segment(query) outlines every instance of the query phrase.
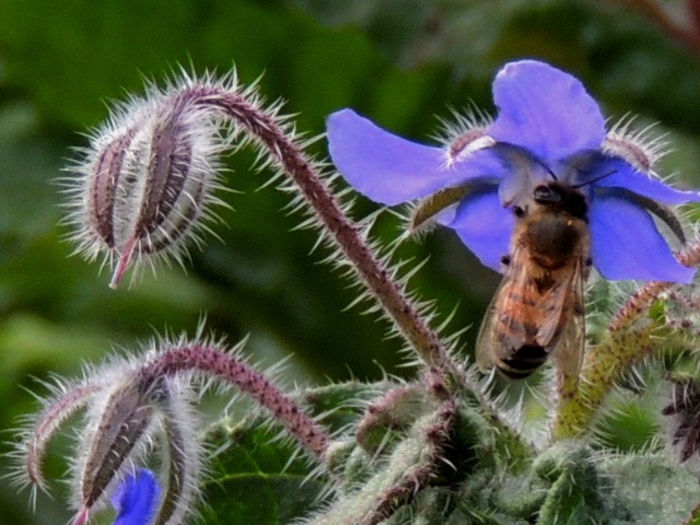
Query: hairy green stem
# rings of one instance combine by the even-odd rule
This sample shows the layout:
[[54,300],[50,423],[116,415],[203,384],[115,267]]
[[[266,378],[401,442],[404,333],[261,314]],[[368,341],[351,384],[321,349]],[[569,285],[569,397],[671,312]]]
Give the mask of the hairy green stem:
[[[673,345],[676,333],[665,326],[662,320],[643,318],[653,302],[658,299],[660,293],[671,287],[673,283],[652,281],[647,283],[629,298],[614,317],[607,329],[600,343],[587,351],[577,387],[572,379],[560,381],[557,410],[552,430],[552,437],[557,440],[583,436],[588,430],[597,410],[616,383],[630,368],[647,356],[661,351]],[[693,267],[700,265],[700,241],[696,241],[677,254],[678,260],[686,266]]]
[[610,331],[601,343],[587,353],[581,377],[578,383],[578,388],[572,388],[571,380],[565,383],[565,392],[561,393],[553,428],[553,437],[557,440],[578,437],[586,433],[597,410],[616,382],[630,367],[655,350],[657,345],[652,334],[656,327],[650,326],[642,330],[616,332]]

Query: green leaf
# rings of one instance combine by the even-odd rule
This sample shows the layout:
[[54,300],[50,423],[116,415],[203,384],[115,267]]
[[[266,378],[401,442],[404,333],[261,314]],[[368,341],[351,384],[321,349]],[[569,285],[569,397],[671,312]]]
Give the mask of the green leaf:
[[700,494],[698,487],[697,472],[690,467],[671,462],[664,454],[627,454],[603,458],[599,463],[600,472],[609,480],[609,492],[614,494],[616,500],[628,510],[630,516],[629,523],[640,523],[660,525],[673,525],[686,522],[693,514],[693,510],[700,504]]
[[258,420],[247,425],[238,427],[231,431],[219,427],[212,434],[213,447],[219,451],[213,463],[213,475],[206,481],[204,498],[206,503],[198,523],[210,525],[283,525],[298,517],[305,515],[318,504],[318,500],[324,486],[321,481],[309,478],[310,469],[309,462],[302,458],[290,460],[298,450],[289,442],[273,441],[275,433]]

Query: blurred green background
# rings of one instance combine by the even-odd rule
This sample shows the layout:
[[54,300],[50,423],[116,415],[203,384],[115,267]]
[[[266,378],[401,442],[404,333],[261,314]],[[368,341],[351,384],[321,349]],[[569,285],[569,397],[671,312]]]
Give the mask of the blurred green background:
[[[640,114],[639,123],[659,121],[658,131],[668,132],[676,151],[664,160],[664,173],[678,172],[682,184],[700,186],[700,37],[685,1],[651,2],[659,11],[637,9],[626,1],[408,0],[204,0],[38,1],[0,0],[0,399],[0,428],[8,441],[18,417],[37,408],[26,388],[42,391],[31,377],[46,379],[50,372],[74,376],[84,361],[99,362],[112,347],[137,348],[140,341],[167,330],[193,332],[205,312],[209,329],[233,342],[250,333],[249,352],[267,366],[293,353],[286,378],[306,385],[350,378],[378,378],[385,371],[402,375],[399,341],[385,339],[387,323],[360,314],[363,308],[342,311],[356,294],[327,266],[318,264],[323,252],[307,255],[315,240],[314,231],[290,232],[300,219],[280,212],[288,197],[271,189],[256,191],[268,175],[249,171],[254,155],[244,151],[228,161],[232,170],[226,182],[244,193],[223,196],[236,210],[221,212],[227,225],[214,226],[224,243],[213,239],[202,252],[194,250],[186,272],[165,268],[129,289],[109,290],[107,271],[98,276],[99,266],[69,256],[73,247],[61,240],[68,230],[60,225],[62,197],[54,181],[73,154],[70,149],[87,143],[82,133],[106,118],[110,101],[141,90],[145,79],[164,80],[178,65],[223,73],[235,65],[243,82],[251,82],[263,73],[259,88],[269,99],[286,98],[288,112],[298,113],[298,129],[314,134],[323,132],[326,114],[349,105],[386,127],[424,142],[440,128],[436,116],[449,116],[448,107],[461,108],[472,102],[492,113],[489,84],[496,70],[509,59],[535,56],[577,74],[601,102],[607,115]],[[451,330],[477,324],[499,277],[480,266],[450,231],[438,231],[421,243],[406,243],[398,256],[431,259],[411,283],[426,298],[435,299],[443,316],[458,306]],[[0,524],[56,524],[68,520],[62,497],[40,498],[38,514],[29,513],[26,494],[17,495],[5,479],[0,482]],[[373,231],[388,241],[399,233],[400,222],[385,213]],[[356,219],[376,209],[367,200],[357,199]],[[7,472],[9,447],[1,445],[0,471]],[[50,475],[60,476],[66,465],[51,460]],[[319,142],[313,152],[324,155],[325,142]],[[465,338],[466,349],[475,335],[472,329]]]

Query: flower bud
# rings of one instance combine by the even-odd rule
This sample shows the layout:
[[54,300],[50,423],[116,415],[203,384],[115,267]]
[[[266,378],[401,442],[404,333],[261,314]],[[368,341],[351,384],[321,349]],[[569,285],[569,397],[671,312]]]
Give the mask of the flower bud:
[[[330,437],[323,427],[269,378],[246,363],[242,354],[243,342],[229,349],[213,341],[188,341],[182,337],[174,341],[163,340],[131,358],[117,357],[104,366],[86,369],[86,376],[80,381],[57,381],[51,396],[43,401],[43,410],[18,432],[20,438],[10,456],[16,460],[14,480],[17,485],[44,488],[41,461],[49,441],[67,418],[81,408],[87,408],[84,428],[78,434],[78,448],[68,458],[73,476],[73,506],[78,510],[72,525],[86,525],[92,514],[102,509],[111,496],[122,519],[114,524],[142,523],[144,515],[155,513],[154,525],[173,525],[185,523],[197,504],[203,468],[202,425],[195,410],[196,387],[207,389],[204,378],[211,378],[223,386],[237,388],[269,411],[272,420],[282,424],[304,449],[320,462],[325,461]],[[147,464],[154,453],[160,454],[158,494],[149,493],[153,483],[147,483],[143,493],[140,481],[133,486],[134,469]]]
[[210,86],[193,84],[163,93],[152,88],[144,99],[133,100],[120,108],[109,123],[94,133],[89,148],[70,170],[78,176],[69,181],[70,191],[75,194],[70,219],[76,229],[73,237],[79,244],[79,250],[92,260],[103,252],[114,268],[110,287],[116,287],[131,264],[153,256],[182,258],[183,240],[188,236],[198,238],[195,233],[210,202],[221,202],[211,195],[216,184],[219,154],[226,145],[217,133],[221,120],[220,113],[203,103]]
[[100,406],[101,417],[97,420],[92,435],[82,443],[84,451],[81,455],[81,467],[78,472],[80,481],[80,500],[84,508],[90,509],[100,500],[106,489],[113,481],[116,474],[122,469],[122,465],[142,437],[153,418],[153,409],[149,405],[149,399],[134,382],[129,382],[111,393],[104,406]]

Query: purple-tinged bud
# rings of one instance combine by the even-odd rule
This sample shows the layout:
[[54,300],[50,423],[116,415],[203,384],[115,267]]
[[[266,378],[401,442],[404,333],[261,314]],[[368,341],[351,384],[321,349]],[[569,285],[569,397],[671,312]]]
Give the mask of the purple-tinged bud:
[[[446,168],[450,168],[481,149],[494,146],[495,142],[493,138],[488,135],[488,127],[490,123],[489,118],[474,107],[471,111],[464,113],[453,112],[454,121],[442,121],[442,131],[435,138],[444,144],[444,164]],[[460,184],[444,188],[420,200],[412,207],[407,226],[407,234],[414,236],[429,232],[437,224],[438,216],[448,222],[447,217],[450,211],[453,215],[457,204],[474,188],[468,184]]]
[[112,392],[103,406],[98,406],[102,416],[97,420],[94,428],[89,431],[83,441],[87,452],[81,454],[81,465],[78,473],[80,484],[80,499],[83,507],[89,509],[100,499],[119,471],[125,461],[142,438],[153,418],[153,410],[150,404],[150,396],[145,394],[137,383],[130,382]]
[[206,82],[198,84],[190,82],[163,92],[151,88],[144,99],[135,99],[117,109],[109,124],[95,132],[85,153],[69,170],[78,176],[68,180],[69,192],[74,194],[69,221],[76,228],[72,238],[78,243],[78,250],[92,260],[104,252],[114,268],[110,286],[115,288],[131,265],[151,256],[172,256],[178,259],[182,256],[183,240],[189,236],[197,239],[196,230],[208,216],[207,205],[221,202],[212,195],[220,168],[218,161],[221,151],[228,146],[218,132],[222,120],[221,113],[202,103],[212,88]]
[[36,488],[46,490],[45,480],[42,474],[42,459],[45,453],[47,445],[65,420],[87,404],[101,391],[102,385],[83,382],[74,383],[58,382],[54,385],[47,384],[51,391],[51,397],[42,400],[43,410],[36,415],[25,418],[24,426],[19,431],[20,440],[16,443],[15,448],[9,455],[14,463],[11,478],[14,484],[20,487],[31,487],[31,498],[33,507],[36,501]]
[[612,156],[622,158],[641,172],[650,175],[654,174],[654,165],[669,152],[669,147],[665,134],[653,135],[654,124],[638,129],[633,129],[634,117],[623,117],[618,123],[613,126],[606,136],[603,145],[603,151]]
[[163,420],[163,431],[166,437],[167,450],[165,450],[163,464],[167,463],[168,481],[166,490],[154,525],[165,525],[183,522],[184,518],[193,508],[198,493],[200,476],[202,469],[202,448],[198,441],[196,429],[200,429],[198,418],[192,411],[192,396],[190,390],[179,380],[166,380],[163,398],[157,403],[166,416]]

